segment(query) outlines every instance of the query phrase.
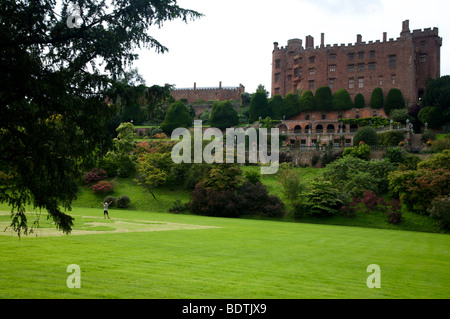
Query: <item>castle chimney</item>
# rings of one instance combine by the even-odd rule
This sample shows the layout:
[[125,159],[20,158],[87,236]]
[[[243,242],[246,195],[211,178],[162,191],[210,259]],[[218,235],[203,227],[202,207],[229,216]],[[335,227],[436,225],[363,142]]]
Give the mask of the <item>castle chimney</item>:
[[223,88],[222,87],[222,82],[220,80],[219,85],[219,89]]
[[314,38],[312,36],[308,35],[307,37],[306,35],[306,42],[305,47],[306,49],[310,48],[314,48]]
[[321,47],[324,47],[324,33],[321,33]]
[[383,42],[386,42],[387,40],[387,32],[383,32]]
[[196,82],[194,82],[194,90],[196,90]]
[[363,35],[359,34],[357,36],[357,43],[361,43],[362,41],[362,36]]
[[410,33],[409,24],[409,20],[406,20],[402,22],[402,31],[400,35],[403,36],[404,36]]
[[274,50],[277,50],[278,48],[278,42],[274,42],[273,44],[274,46]]

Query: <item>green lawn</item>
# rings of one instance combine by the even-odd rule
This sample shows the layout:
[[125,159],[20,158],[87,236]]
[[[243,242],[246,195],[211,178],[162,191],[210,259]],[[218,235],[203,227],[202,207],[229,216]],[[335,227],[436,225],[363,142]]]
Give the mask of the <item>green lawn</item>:
[[[402,231],[242,219],[230,219],[138,211],[110,210],[111,220],[103,220],[101,209],[75,208],[72,213],[76,218],[76,230],[84,230],[86,234],[50,237],[45,237],[45,227],[52,227],[45,220],[37,236],[19,238],[7,232],[0,236],[0,298],[220,298],[450,298],[449,252],[450,240],[449,235]],[[69,275],[66,271],[69,264],[77,264],[81,270],[81,289],[67,289],[66,280]],[[366,270],[371,263],[381,267],[381,289],[369,289],[365,283],[369,274]],[[193,229],[176,229],[161,231],[143,231],[139,224],[161,227],[168,223],[196,225]],[[131,225],[132,232],[113,233],[114,229],[124,224]],[[86,225],[93,221],[105,223],[104,227]],[[198,226],[215,226],[215,228],[195,228]],[[103,230],[99,235],[93,232]]]
[[[130,209],[110,209],[111,220],[104,219],[100,201],[105,196],[96,196],[83,187],[71,213],[76,219],[73,233],[67,236],[55,231],[53,224],[42,213],[40,226],[35,235],[19,238],[8,230],[0,234],[0,298],[194,298],[274,298],[278,299],[341,298],[368,298],[372,299],[391,298],[450,298],[450,238],[448,234],[430,233],[436,230],[430,218],[405,212],[401,225],[389,225],[382,213],[360,214],[353,219],[338,216],[327,219],[306,218],[295,222],[251,219],[233,219],[171,214],[167,212],[177,198],[184,203],[189,200],[189,193],[180,186],[162,188],[155,191],[156,200],[131,180],[118,178],[113,196],[128,195],[132,201]],[[381,289],[368,289],[366,282],[368,276],[367,267],[372,264],[380,265],[381,272]],[[66,270],[73,263],[81,268],[81,289],[67,289],[66,280],[70,274]],[[267,175],[262,180],[271,194],[277,194],[283,199],[281,186],[275,175]],[[298,170],[306,182],[320,175],[320,169],[304,168]],[[7,205],[0,205],[0,227],[2,231],[10,221]],[[35,215],[30,213],[29,222],[34,221]],[[425,232],[407,231],[420,229]],[[259,169],[257,166],[243,169]]]

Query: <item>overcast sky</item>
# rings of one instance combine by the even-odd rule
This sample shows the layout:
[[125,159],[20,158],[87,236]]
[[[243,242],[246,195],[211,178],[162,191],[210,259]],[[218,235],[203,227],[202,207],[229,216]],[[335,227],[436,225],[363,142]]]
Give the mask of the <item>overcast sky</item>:
[[443,45],[441,49],[441,75],[450,75],[450,1],[444,0],[271,0],[177,0],[178,5],[183,8],[195,10],[203,14],[202,18],[189,22],[173,21],[165,23],[161,29],[156,28],[149,33],[170,50],[164,54],[158,54],[152,50],[139,51],[140,59],[134,65],[145,79],[148,86],[155,85],[174,84],[177,88],[192,87],[195,81],[198,87],[218,87],[220,80],[223,86],[237,87],[240,83],[245,86],[246,92],[254,93],[258,85],[262,84],[270,93],[271,85],[271,70],[273,42],[278,42],[280,46],[286,46],[288,39],[301,38],[304,46],[306,35],[314,36],[315,46],[320,45],[320,35],[325,32],[325,44],[356,43],[356,34],[361,34],[364,42],[382,40],[383,32],[387,32],[387,38],[399,38],[403,20],[410,20],[410,30],[439,27],[439,36],[443,38]]

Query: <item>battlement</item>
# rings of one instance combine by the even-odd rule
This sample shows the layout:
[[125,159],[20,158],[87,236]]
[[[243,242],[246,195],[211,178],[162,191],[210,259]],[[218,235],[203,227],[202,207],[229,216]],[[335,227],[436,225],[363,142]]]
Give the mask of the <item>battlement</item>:
[[314,46],[314,39],[311,35],[306,36],[306,45],[304,48],[302,45],[302,40],[297,38],[288,40],[288,43],[286,47],[278,47],[278,42],[274,42],[274,51],[279,50],[287,51],[290,47],[299,47],[300,51],[319,50],[323,48],[344,48],[353,48],[357,46],[371,45],[375,44],[388,43],[395,43],[410,38],[410,37],[439,36],[439,29],[436,27],[432,28],[418,29],[411,31],[409,29],[409,20],[402,21],[402,30],[399,37],[395,38],[387,38],[387,33],[384,31],[382,40],[370,41],[368,42],[362,41],[362,37],[359,33],[357,36],[356,42],[347,44],[343,43],[339,44],[324,44],[324,33],[321,34],[321,46]]
[[213,90],[211,91],[220,90],[235,90],[239,91],[241,90],[245,90],[245,89],[241,83],[239,86],[240,87],[222,86],[222,82],[219,82],[219,86],[217,87],[197,87],[196,83],[194,83],[194,86],[189,88],[174,88],[173,91],[193,91],[191,90],[198,91],[202,91]]
[[245,88],[241,83],[238,87],[222,86],[222,82],[219,82],[219,87],[197,87],[196,82],[192,88],[174,88],[172,91],[172,95],[176,100],[183,99],[187,99],[189,103],[196,102],[200,100],[217,100],[221,101],[228,100],[240,100],[243,93],[245,93]]
[[240,90],[240,88],[238,87],[198,87],[194,88],[193,87],[189,88],[175,88],[172,90],[177,91],[190,91],[194,90],[199,91],[205,91],[212,90],[210,91],[221,90]]
[[430,28],[420,29],[413,30],[412,34],[413,38],[415,36],[438,36],[439,34],[439,29],[436,27],[432,28],[434,29]]

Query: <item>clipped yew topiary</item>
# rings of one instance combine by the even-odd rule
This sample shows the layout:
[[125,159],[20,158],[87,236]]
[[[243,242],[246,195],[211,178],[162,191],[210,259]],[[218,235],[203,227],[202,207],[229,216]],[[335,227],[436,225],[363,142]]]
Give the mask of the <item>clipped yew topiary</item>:
[[316,109],[315,98],[312,92],[313,91],[307,90],[302,95],[299,101],[300,109],[302,111],[311,111]]
[[297,114],[300,113],[299,99],[297,95],[292,93],[288,93],[284,98],[281,107],[280,113],[281,117],[285,116],[286,120],[287,119],[292,116]]
[[160,127],[163,132],[170,136],[173,130],[177,128],[186,128],[192,125],[192,119],[187,108],[184,103],[180,101],[175,101],[169,108],[167,112],[164,120]]
[[266,118],[266,117],[271,115],[270,112],[269,104],[267,98],[266,93],[262,91],[257,91],[257,92],[253,94],[250,104],[249,109],[249,123],[254,123],[254,122],[259,120],[260,116],[262,118]]
[[316,106],[318,110],[328,111],[333,109],[333,95],[331,89],[327,86],[323,86],[325,87],[320,87],[316,90],[315,97]]
[[282,118],[281,109],[282,111],[283,98],[280,96],[282,95],[276,94],[278,95],[274,95],[269,101],[269,105],[270,113],[272,114],[272,118],[275,120],[281,120]]
[[360,93],[356,94],[354,102],[354,107],[357,108],[364,108],[365,106],[365,100],[364,96]]
[[383,108],[384,104],[383,92],[381,88],[375,88],[372,93],[370,103],[370,107],[378,109],[381,108]]
[[390,115],[391,111],[394,109],[401,109],[405,108],[405,103],[402,92],[398,89],[394,88],[390,90],[389,91],[387,95],[384,107],[385,112]]
[[238,124],[239,124],[239,118],[237,112],[229,101],[218,102],[214,103],[210,116],[210,121],[211,127],[215,127],[220,129],[224,129],[229,128]]
[[333,108],[335,110],[347,110],[353,108],[353,103],[350,96],[349,92],[345,89],[340,89],[335,92],[332,98]]

